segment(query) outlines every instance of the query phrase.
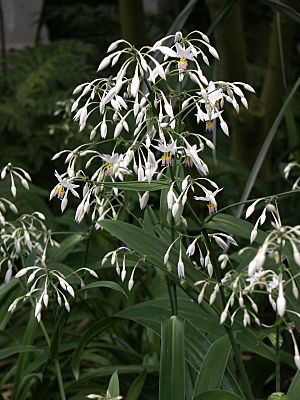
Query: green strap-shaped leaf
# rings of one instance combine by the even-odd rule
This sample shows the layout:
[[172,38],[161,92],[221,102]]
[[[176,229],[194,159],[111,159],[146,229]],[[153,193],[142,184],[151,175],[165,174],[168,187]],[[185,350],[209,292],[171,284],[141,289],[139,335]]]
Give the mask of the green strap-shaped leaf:
[[125,243],[129,247],[141,255],[145,255],[149,257],[153,262],[159,265],[163,265],[163,257],[167,249],[168,245],[161,240],[157,237],[146,232],[142,229],[138,227],[121,221],[104,220],[100,222],[102,227],[106,230],[112,235],[116,237]]
[[185,6],[178,16],[176,18],[173,23],[169,29],[167,34],[170,35],[170,34],[174,34],[182,29],[193,10],[198,1],[199,0],[190,0]]
[[[13,388],[12,395],[12,400],[19,400],[22,398],[16,394],[19,390],[21,380],[22,382],[24,372],[28,364],[29,356],[29,352],[24,352],[18,356],[18,360],[16,364],[16,370]],[[37,322],[33,310],[29,317],[27,325],[22,341],[24,345],[30,346],[34,341],[36,334]]]
[[286,5],[281,2],[273,0],[258,0],[262,3],[269,7],[274,9],[274,10],[279,12],[285,15],[298,23],[300,23],[300,14],[295,10],[287,5]]
[[2,350],[0,350],[0,360],[2,360],[16,354],[28,352],[33,352],[44,351],[40,349],[38,349],[34,346],[28,345],[21,346],[23,345],[19,346],[16,346],[12,347]]
[[228,359],[231,349],[231,345],[227,335],[225,335],[214,342],[209,349],[204,359],[199,372],[195,386],[194,391],[193,397],[195,398],[200,394],[210,389],[219,389],[224,375]]
[[85,240],[85,235],[75,234],[73,235],[68,237],[61,242],[59,248],[54,248],[49,251],[50,255],[53,259],[53,261],[63,261],[66,256],[73,251],[75,246],[79,244],[81,241]]
[[136,378],[133,382],[128,391],[126,398],[126,400],[137,400],[139,399],[142,392],[143,387],[146,379],[147,373],[147,371],[145,370],[138,376]]
[[235,394],[234,393],[221,390],[211,390],[204,392],[199,395],[194,399],[196,400],[243,400],[242,398]]
[[[214,215],[205,225],[205,227],[211,229],[220,230],[227,233],[250,240],[250,236],[253,226],[250,222],[240,219],[231,215],[224,214],[220,212]],[[264,240],[267,235],[263,232],[259,230],[255,242],[261,244]]]
[[216,17],[210,26],[206,33],[207,35],[211,35],[215,29],[216,27],[225,17],[231,10],[235,5],[236,3],[240,1],[241,0],[227,0],[224,5],[225,6],[221,7]]
[[120,285],[115,282],[111,281],[97,281],[99,282],[94,282],[90,284],[86,285],[81,289],[78,291],[76,292],[79,293],[86,290],[97,288],[108,288],[119,292],[126,296],[127,296],[125,292]]
[[77,348],[73,354],[71,364],[74,376],[75,376],[76,381],[79,377],[79,371],[81,355],[86,345],[95,337],[99,335],[110,327],[120,319],[113,317],[108,317],[91,325],[79,340]]
[[43,378],[43,373],[32,373],[24,376],[22,380],[21,385],[20,383],[16,389],[17,390],[16,399],[18,400],[23,400],[28,399],[28,392],[31,386],[32,386],[38,379],[41,383]]
[[288,394],[288,396],[289,400],[299,400],[300,388],[300,371],[298,371],[294,377],[292,381],[287,394]]
[[185,400],[185,357],[184,334],[184,320],[180,317],[176,316],[172,316],[162,323],[161,332],[161,348],[160,371],[159,396],[159,400]]
[[[248,199],[255,182],[265,158],[268,151],[271,145],[279,126],[292,99],[296,93],[300,85],[300,78],[298,78],[285,101],[266,137],[255,162],[241,197],[241,202],[242,202]],[[240,217],[243,211],[244,207],[242,204],[236,211],[236,216]]]
[[138,191],[142,192],[147,191],[155,191],[170,187],[170,182],[166,181],[161,180],[163,181],[143,182],[139,181],[117,182],[102,182],[98,184],[105,187],[119,188],[117,189],[120,189],[126,191]]

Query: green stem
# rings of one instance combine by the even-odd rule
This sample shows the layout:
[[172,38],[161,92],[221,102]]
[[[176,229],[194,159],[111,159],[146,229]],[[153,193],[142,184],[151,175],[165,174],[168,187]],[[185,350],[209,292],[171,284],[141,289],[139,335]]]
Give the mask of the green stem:
[[66,398],[64,388],[61,371],[59,362],[57,358],[55,360],[55,368],[58,381],[59,386],[60,396],[61,400],[66,400]]
[[175,285],[176,288],[176,284],[166,275],[165,276],[167,287],[169,298],[171,310],[171,315],[177,315],[177,305],[174,299],[174,295],[173,286]]
[[280,323],[278,323],[276,327],[276,347],[275,352],[276,350],[275,357],[275,361],[276,367],[275,371],[276,387],[276,392],[280,392],[281,391],[280,388]]
[[[222,208],[215,213],[210,215],[204,220],[204,224],[208,223],[211,219],[213,219],[217,214],[222,213],[226,210],[241,205],[249,204],[254,202],[258,198],[253,198],[255,199],[246,200],[231,204]],[[300,190],[298,189],[296,190],[292,190],[276,194],[263,197],[260,198],[261,201],[266,200],[273,201],[274,199],[276,200],[280,200],[283,198],[293,194],[299,194]],[[196,215],[194,212],[194,216]],[[197,219],[199,220],[198,216]]]
[[[226,331],[229,339],[230,340],[235,357],[236,371],[240,375],[242,382],[242,387],[244,388],[245,394],[248,400],[254,400],[253,394],[244,365],[241,359],[241,354],[239,346],[236,341],[234,336],[233,331],[231,326],[225,326]],[[202,231],[205,243],[210,254],[215,274],[219,283],[221,283],[221,272],[214,252],[206,229],[203,229]],[[223,286],[220,284],[220,293],[223,309],[226,305],[226,299]]]

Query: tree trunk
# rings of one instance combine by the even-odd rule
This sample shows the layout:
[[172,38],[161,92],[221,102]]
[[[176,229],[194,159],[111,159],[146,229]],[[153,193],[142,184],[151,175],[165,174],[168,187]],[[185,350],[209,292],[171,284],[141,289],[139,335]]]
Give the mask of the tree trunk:
[[139,48],[146,44],[146,35],[145,20],[143,4],[143,0],[119,0],[120,20],[121,22],[122,38],[126,39],[136,47]]
[[[245,110],[241,107],[240,115],[231,112],[229,117],[232,134],[232,158],[247,168],[251,169],[267,134],[283,103],[284,88],[283,84],[278,36],[277,16],[274,11],[272,26],[270,32],[268,55],[268,64],[266,68],[265,78],[261,95],[250,95],[249,110]],[[215,29],[215,37],[218,50],[220,54],[220,79],[232,81],[242,81],[251,83],[247,63],[246,50],[240,5],[237,5]],[[291,50],[292,37],[296,24],[285,16],[281,16],[282,36],[282,41],[285,45],[285,58],[288,59],[288,54]],[[223,5],[223,0],[208,0],[208,5],[212,20]],[[262,167],[260,175],[262,179],[268,180],[271,176],[270,151]],[[292,7],[297,8],[297,0],[287,0],[283,2]]]

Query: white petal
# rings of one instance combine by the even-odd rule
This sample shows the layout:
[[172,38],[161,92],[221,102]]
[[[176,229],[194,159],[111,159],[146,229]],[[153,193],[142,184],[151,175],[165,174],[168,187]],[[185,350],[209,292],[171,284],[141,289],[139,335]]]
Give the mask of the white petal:
[[135,71],[134,76],[131,82],[131,95],[132,97],[136,97],[137,94],[139,89],[140,83],[139,77],[138,74],[138,65],[137,63]]
[[65,209],[67,205],[68,201],[67,195],[65,194],[61,202],[61,211],[62,213]]
[[157,50],[162,51],[160,52],[167,56],[172,57],[178,58],[178,56],[176,52],[168,47],[164,46],[158,46],[154,49]]

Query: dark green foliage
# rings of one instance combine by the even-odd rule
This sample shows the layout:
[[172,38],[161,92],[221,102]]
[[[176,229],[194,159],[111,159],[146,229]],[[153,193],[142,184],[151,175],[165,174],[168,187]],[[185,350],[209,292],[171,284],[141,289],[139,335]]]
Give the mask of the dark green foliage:
[[49,135],[49,125],[59,120],[54,115],[57,100],[70,98],[73,88],[79,83],[88,79],[90,68],[86,62],[87,56],[91,54],[91,47],[75,41],[56,42],[46,46],[41,45],[33,48],[29,48],[10,54],[8,58],[9,71],[7,75],[0,78],[1,103],[0,114],[0,156],[3,164],[9,161],[15,161],[24,166],[31,172],[41,170],[44,163],[48,163],[54,152],[60,148],[60,143],[64,140],[59,136]]

